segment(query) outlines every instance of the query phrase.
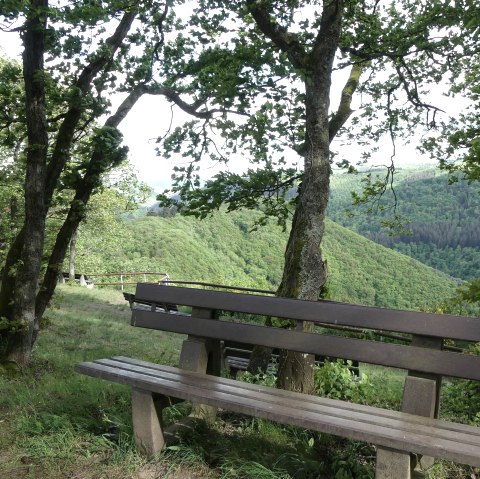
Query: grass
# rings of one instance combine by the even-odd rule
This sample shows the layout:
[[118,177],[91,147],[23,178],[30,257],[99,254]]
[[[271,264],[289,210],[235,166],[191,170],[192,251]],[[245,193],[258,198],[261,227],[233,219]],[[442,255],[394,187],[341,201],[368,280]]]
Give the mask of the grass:
[[[32,367],[17,376],[0,376],[0,478],[5,479],[55,479],[59,478],[86,479],[151,479],[160,478],[183,479],[193,478],[234,479],[311,479],[315,478],[364,479],[374,477],[374,450],[372,446],[300,429],[224,412],[220,414],[214,425],[200,424],[180,444],[170,447],[153,460],[146,460],[137,454],[133,443],[130,410],[130,392],[127,387],[75,374],[72,369],[77,362],[120,354],[175,365],[179,356],[182,337],[174,334],[133,328],[129,325],[130,311],[120,292],[100,289],[89,290],[75,286],[60,286],[34,350]],[[366,366],[361,367],[373,387],[364,389],[365,401],[386,407],[399,408],[404,373]],[[436,479],[475,477],[458,465],[438,465],[429,477]],[[167,421],[172,421],[186,411],[182,405],[168,411]]]

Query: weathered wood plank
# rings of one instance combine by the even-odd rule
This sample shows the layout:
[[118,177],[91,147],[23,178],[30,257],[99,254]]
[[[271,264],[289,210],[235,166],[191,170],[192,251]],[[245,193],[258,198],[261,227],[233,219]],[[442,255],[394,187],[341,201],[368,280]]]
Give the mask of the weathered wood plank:
[[[281,400],[287,399],[292,396],[300,397],[305,404],[312,403],[314,408],[321,404],[342,409],[358,411],[370,411],[375,410],[375,415],[380,417],[395,418],[404,416],[405,412],[402,412],[349,402],[336,400],[323,397],[301,394],[280,389],[264,388],[268,391],[274,391],[274,395]],[[124,363],[125,367],[132,366],[140,366],[150,370],[151,374],[156,375],[157,371],[161,374],[165,374],[178,372],[179,368],[172,367],[148,362],[133,358],[119,356],[107,359],[95,361],[102,364],[105,361],[116,361],[112,364],[123,367],[117,363]],[[470,434],[473,429],[475,437],[480,436],[480,430],[471,426],[436,419],[434,423],[436,428],[445,429],[449,431],[463,432]],[[224,379],[226,384],[245,390],[247,395],[256,393],[261,386],[253,384]],[[421,416],[409,414],[409,421],[419,425],[427,425],[431,424],[432,420]],[[207,375],[203,377],[206,383],[217,383],[219,378]],[[189,374],[185,371],[181,371],[185,377]],[[197,376],[192,379],[197,382]]]
[[350,326],[361,328],[400,332],[477,342],[480,341],[480,319],[453,315],[441,315],[430,313],[379,308],[329,301],[311,301],[216,291],[208,291],[189,288],[148,284],[138,284],[135,296],[140,299],[173,303],[183,305],[248,313],[321,323]]
[[[231,380],[181,371],[176,368],[164,368],[169,374],[160,373],[159,370],[146,368],[143,372],[127,368],[138,368],[115,360],[120,366],[95,363],[81,363],[75,368],[78,372],[162,394],[193,401],[199,401],[217,407],[228,406],[229,410],[279,422],[374,443],[394,449],[419,453],[452,460],[480,467],[480,445],[476,442],[478,438],[478,429],[464,427],[462,432],[457,433],[462,441],[453,440],[454,434],[450,433],[448,439],[440,437],[446,431],[435,427],[436,422],[427,418],[421,418],[426,423],[421,427],[417,425],[407,432],[404,428],[412,428],[409,419],[416,421],[418,417],[399,412],[398,424],[388,417],[389,427],[371,422],[377,418],[376,408],[368,408],[362,412],[350,411],[350,417],[339,417],[339,407],[331,408],[337,411],[335,416],[315,408],[307,409],[303,406],[306,396],[298,393],[290,393],[290,404],[283,399],[277,403],[277,390],[256,385],[257,394],[238,394],[243,388],[239,387],[239,383]],[[336,405],[343,402],[330,400]],[[293,399],[298,394],[298,401]],[[229,386],[234,390],[229,392]],[[206,395],[205,387],[209,389]],[[347,414],[348,409],[343,412]]]
[[218,339],[242,341],[248,344],[255,344],[306,353],[354,360],[369,363],[448,376],[480,380],[480,357],[470,356],[462,354],[419,347],[385,343],[373,341],[288,330],[242,323],[235,323],[191,317],[175,316],[166,313],[136,310],[132,312],[132,326],[155,329]]

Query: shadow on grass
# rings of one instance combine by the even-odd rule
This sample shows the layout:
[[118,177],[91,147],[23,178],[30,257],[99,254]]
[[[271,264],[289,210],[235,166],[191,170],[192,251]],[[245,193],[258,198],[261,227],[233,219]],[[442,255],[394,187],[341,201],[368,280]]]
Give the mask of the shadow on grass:
[[343,478],[367,479],[373,477],[373,449],[366,445],[328,435],[322,435],[309,431],[231,413],[221,413],[213,426],[200,421],[188,436],[182,438],[182,442],[166,451],[165,455],[173,461],[182,460],[189,454],[208,465],[211,470],[217,471],[220,477],[225,479],[236,478],[294,479]]

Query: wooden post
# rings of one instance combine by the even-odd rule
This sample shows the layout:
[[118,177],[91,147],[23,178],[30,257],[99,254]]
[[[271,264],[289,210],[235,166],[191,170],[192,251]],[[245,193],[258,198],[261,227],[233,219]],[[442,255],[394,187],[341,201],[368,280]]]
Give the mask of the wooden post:
[[[406,379],[402,407],[402,411],[428,417],[439,418],[440,397],[442,380],[441,376],[414,371],[409,371]],[[441,350],[443,347],[443,339],[439,338],[417,335],[413,335],[411,344],[414,346]],[[418,472],[423,471],[429,468],[433,465],[434,461],[433,457],[419,455],[414,457],[415,465]],[[413,380],[422,378],[423,382]]]
[[122,292],[124,290],[123,279],[123,273],[120,273],[120,278],[121,288]]
[[412,472],[410,454],[382,447],[377,449],[376,469],[375,478],[378,479],[412,479]]
[[[441,386],[441,376],[413,371],[409,371],[405,381],[401,411],[427,417],[438,417],[439,411],[439,401]],[[434,464],[434,458],[377,447],[377,464],[376,479],[403,479],[412,477],[415,468],[416,477],[423,477],[423,472]],[[442,349],[443,339],[416,335],[413,335],[411,345],[419,347]],[[404,466],[408,457],[409,467]],[[398,469],[398,474],[394,472],[393,468]]]

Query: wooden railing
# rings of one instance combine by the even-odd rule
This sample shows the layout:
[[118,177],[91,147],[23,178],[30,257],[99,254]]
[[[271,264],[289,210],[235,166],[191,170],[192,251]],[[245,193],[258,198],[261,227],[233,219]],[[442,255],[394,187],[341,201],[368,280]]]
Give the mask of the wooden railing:
[[[138,283],[145,283],[149,282],[160,283],[170,280],[168,274],[163,272],[118,272],[116,273],[107,273],[89,274],[88,277],[93,279],[94,286],[120,286],[123,292],[125,285],[135,285]],[[111,278],[119,278],[119,281],[97,282],[97,279],[102,277]],[[136,277],[140,277],[140,280],[131,280]],[[152,279],[153,275],[156,279]]]
[[[75,280],[83,285],[87,284],[82,278],[88,278],[88,284],[97,286],[120,286],[123,292],[124,286],[131,285],[135,285],[139,283],[147,283],[167,284],[188,285],[218,289],[223,289],[271,295],[275,295],[275,291],[253,288],[226,285],[214,283],[197,281],[179,281],[170,279],[168,273],[162,272],[116,272],[112,273],[101,273],[75,274]],[[99,278],[118,278],[120,281],[98,281]],[[68,273],[63,273],[66,280],[66,274]]]

